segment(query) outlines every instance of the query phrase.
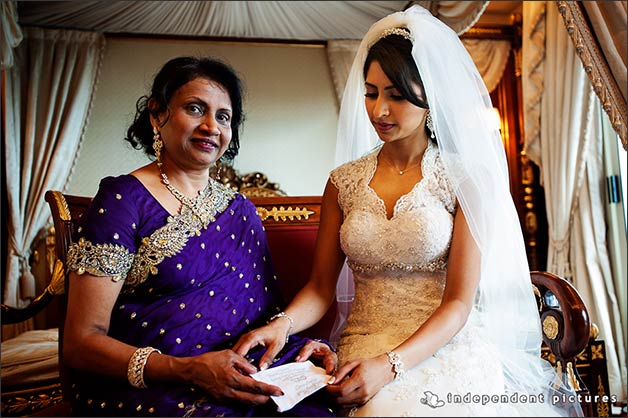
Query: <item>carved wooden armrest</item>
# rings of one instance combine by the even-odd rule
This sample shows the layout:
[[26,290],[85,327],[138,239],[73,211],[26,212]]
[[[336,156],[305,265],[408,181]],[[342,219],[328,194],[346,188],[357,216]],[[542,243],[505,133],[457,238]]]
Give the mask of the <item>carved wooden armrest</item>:
[[19,323],[33,317],[49,305],[56,295],[65,294],[64,279],[64,272],[63,263],[58,259],[54,266],[51,280],[49,284],[40,295],[31,302],[28,306],[21,308],[12,307],[4,304],[1,305],[2,315],[2,325]]

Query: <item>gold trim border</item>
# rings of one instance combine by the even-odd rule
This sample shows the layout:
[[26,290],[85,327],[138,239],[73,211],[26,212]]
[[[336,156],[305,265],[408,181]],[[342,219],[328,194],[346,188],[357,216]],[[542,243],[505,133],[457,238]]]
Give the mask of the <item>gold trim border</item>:
[[620,136],[624,149],[628,151],[627,133],[626,104],[623,100],[615,80],[611,75],[608,65],[598,49],[594,38],[589,29],[579,5],[574,1],[558,1],[558,9],[563,18],[568,33],[574,44],[579,57],[589,78],[593,85],[594,90],[601,102],[604,110],[607,114],[615,131]]

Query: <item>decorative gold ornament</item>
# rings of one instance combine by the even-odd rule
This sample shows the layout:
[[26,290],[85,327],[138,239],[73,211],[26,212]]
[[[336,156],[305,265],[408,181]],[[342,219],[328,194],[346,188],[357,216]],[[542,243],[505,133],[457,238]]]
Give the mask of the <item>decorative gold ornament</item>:
[[558,321],[552,316],[546,316],[543,322],[543,333],[551,340],[555,339],[558,334],[559,326]]

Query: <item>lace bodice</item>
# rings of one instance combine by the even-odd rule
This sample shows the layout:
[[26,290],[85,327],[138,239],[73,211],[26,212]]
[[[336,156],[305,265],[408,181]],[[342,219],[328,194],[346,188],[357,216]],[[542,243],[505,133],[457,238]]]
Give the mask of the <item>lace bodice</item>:
[[339,347],[341,360],[376,355],[390,349],[413,333],[437,307],[441,300],[444,287],[444,273],[453,230],[453,216],[456,206],[455,194],[448,180],[436,146],[430,143],[424,154],[421,166],[423,177],[411,190],[396,202],[392,218],[388,219],[384,202],[369,185],[377,167],[377,150],[358,160],[343,165],[332,171],[330,178],[339,191],[338,199],[344,218],[340,233],[340,241],[354,275],[355,297]]
[[384,271],[439,271],[445,268],[449,245],[453,228],[453,214],[456,204],[456,199],[451,186],[448,181],[436,145],[429,144],[422,161],[423,179],[417,183],[409,193],[401,196],[395,204],[393,218],[387,219],[384,202],[369,185],[377,167],[377,158],[378,150],[358,160],[341,166],[332,172],[331,180],[339,191],[338,201],[345,217],[340,232],[341,245],[354,272],[367,274]]

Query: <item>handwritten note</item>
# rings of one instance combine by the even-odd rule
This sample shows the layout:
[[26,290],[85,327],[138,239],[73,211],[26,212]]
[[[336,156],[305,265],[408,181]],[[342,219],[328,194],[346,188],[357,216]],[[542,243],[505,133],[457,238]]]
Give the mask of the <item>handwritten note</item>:
[[275,385],[281,388],[284,394],[283,396],[272,396],[273,401],[277,404],[279,412],[283,412],[292,408],[303,399],[326,385],[331,376],[326,374],[325,369],[313,365],[310,361],[290,363],[261,371],[251,375],[252,378],[265,383]]

